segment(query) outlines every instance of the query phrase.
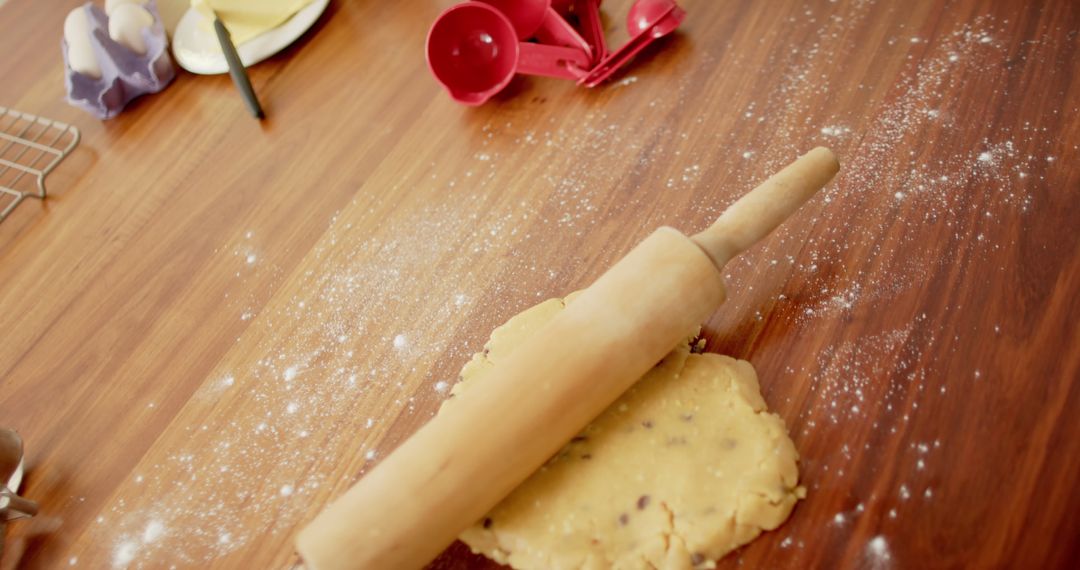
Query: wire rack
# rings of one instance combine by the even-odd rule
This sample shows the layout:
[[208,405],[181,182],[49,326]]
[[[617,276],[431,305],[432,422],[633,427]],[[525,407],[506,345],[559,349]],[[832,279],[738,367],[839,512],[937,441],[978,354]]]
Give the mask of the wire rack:
[[80,133],[76,127],[63,123],[24,113],[0,106],[0,223],[27,197],[44,199],[47,193],[45,181],[47,176],[80,142]]

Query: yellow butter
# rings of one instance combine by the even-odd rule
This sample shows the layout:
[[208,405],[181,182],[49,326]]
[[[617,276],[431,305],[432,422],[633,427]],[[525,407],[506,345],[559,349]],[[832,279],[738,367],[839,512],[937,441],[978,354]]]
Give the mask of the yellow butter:
[[304,7],[310,4],[312,0],[191,0],[192,7],[200,12],[206,19],[207,23],[212,25],[215,12],[228,29],[234,44],[238,45],[279,26]]

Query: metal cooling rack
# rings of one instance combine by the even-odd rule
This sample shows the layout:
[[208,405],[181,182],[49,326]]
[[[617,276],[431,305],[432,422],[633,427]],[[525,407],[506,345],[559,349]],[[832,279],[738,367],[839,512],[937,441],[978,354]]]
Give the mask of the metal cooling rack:
[[42,199],[46,197],[45,177],[80,143],[80,133],[76,127],[63,123],[24,113],[0,106],[0,223],[25,199],[31,197]]

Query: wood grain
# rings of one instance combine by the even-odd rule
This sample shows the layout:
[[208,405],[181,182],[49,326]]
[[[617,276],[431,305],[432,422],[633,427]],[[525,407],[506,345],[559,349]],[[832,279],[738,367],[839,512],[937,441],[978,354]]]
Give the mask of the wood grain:
[[[809,494],[786,524],[723,560],[720,567],[1074,567],[1080,560],[1080,420],[1079,290],[1080,80],[1075,72],[1080,12],[1075,2],[717,2],[685,0],[689,15],[680,34],[647,51],[617,82],[589,91],[555,80],[521,78],[485,107],[470,110],[452,103],[427,73],[421,51],[426,27],[449,2],[334,2],[311,34],[250,73],[270,119],[261,125],[249,118],[228,78],[179,75],[174,85],[103,124],[64,104],[58,41],[64,14],[78,3],[11,0],[0,7],[0,104],[76,124],[84,143],[53,175],[49,201],[24,203],[0,228],[0,423],[17,428],[27,442],[29,469],[23,492],[43,505],[38,518],[9,525],[2,566],[281,567],[296,563],[290,539],[318,510],[428,419],[443,396],[434,386],[452,377],[495,325],[534,302],[583,287],[659,224],[699,231],[728,203],[796,154],[820,143],[832,146],[846,167],[832,189],[729,271],[729,301],[704,327],[710,349],[748,359],[757,367],[766,399],[792,430]],[[494,568],[457,544],[432,565],[437,568]],[[602,5],[611,45],[621,45],[626,0]],[[868,548],[873,537],[883,538],[888,559]]]

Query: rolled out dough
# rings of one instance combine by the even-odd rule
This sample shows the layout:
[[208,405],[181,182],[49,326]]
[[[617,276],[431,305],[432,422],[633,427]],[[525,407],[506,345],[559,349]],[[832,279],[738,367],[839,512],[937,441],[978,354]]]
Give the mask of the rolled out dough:
[[[722,556],[782,523],[805,492],[798,484],[797,453],[781,419],[766,410],[752,365],[723,355],[695,353],[688,338],[540,469],[460,537],[473,551],[520,570],[619,569],[676,569],[711,568]],[[468,362],[444,407],[450,406],[489,379],[484,373],[571,301],[574,295],[565,299],[551,299],[524,311],[494,331],[485,349]]]

